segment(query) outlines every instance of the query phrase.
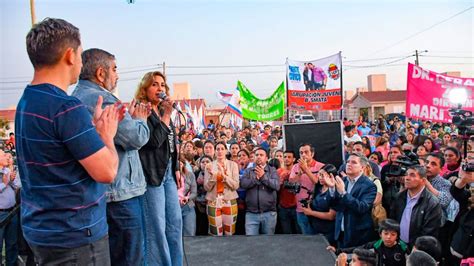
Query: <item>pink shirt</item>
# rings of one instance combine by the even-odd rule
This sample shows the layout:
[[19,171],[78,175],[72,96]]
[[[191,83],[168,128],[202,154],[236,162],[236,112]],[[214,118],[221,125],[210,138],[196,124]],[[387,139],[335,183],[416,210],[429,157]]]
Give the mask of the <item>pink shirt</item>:
[[388,155],[390,151],[390,147],[388,143],[386,145],[377,147],[376,150],[377,151],[379,151],[382,155],[384,159],[384,160],[388,160]]
[[[296,174],[303,171],[300,171],[299,163],[298,163],[293,166],[293,167],[291,171],[290,178],[290,182],[295,182],[299,180],[299,183],[303,186],[312,191],[314,188],[315,183],[313,183],[309,177],[304,173],[300,176],[300,177]],[[303,212],[302,206],[300,202],[301,199],[306,199],[308,196],[308,191],[302,188],[300,192],[296,195],[297,202],[297,206],[296,211],[299,212]],[[312,160],[310,164],[308,166],[313,174],[314,174],[317,179],[317,172],[325,165],[322,163],[318,162],[314,160]]]

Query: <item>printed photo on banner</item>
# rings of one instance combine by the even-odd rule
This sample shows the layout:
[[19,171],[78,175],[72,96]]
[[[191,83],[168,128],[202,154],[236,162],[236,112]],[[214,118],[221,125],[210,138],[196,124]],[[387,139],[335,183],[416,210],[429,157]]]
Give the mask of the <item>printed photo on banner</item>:
[[450,123],[452,119],[449,109],[459,107],[453,101],[453,93],[462,92],[461,107],[462,109],[474,112],[473,101],[474,78],[469,78],[453,77],[427,70],[410,63],[408,64],[407,85],[407,96],[406,113],[408,117],[439,122]]
[[295,110],[338,110],[342,108],[341,69],[341,54],[340,53],[321,59],[309,61],[298,61],[287,59],[288,95],[288,108]]

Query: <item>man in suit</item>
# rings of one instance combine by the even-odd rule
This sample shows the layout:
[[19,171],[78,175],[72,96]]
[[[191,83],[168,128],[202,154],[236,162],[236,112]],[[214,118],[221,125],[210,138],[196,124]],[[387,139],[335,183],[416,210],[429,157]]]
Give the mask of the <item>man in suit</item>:
[[371,215],[372,206],[377,193],[375,185],[367,176],[363,175],[363,169],[369,164],[367,159],[364,155],[358,154],[351,154],[347,160],[346,171],[347,177],[344,181],[339,175],[335,177],[331,176],[325,178],[326,184],[328,185],[331,198],[331,207],[336,211],[335,238],[338,242],[338,247],[342,248],[362,245],[370,241],[373,233],[373,223]]
[[314,90],[313,89],[313,84],[312,63],[305,63],[304,65],[303,78],[305,86],[306,91]]

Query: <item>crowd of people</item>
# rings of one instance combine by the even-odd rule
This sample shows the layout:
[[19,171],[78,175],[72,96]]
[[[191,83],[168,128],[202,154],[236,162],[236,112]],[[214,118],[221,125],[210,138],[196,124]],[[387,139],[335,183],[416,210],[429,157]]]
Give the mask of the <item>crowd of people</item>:
[[[165,75],[157,71],[146,73],[138,84],[134,99],[127,107],[113,94],[118,82],[116,59],[110,52],[96,48],[82,51],[79,30],[62,19],[47,19],[32,28],[27,36],[27,51],[35,71],[31,84],[27,86],[17,108],[14,147],[8,147],[17,154],[18,173],[11,153],[0,152],[2,179],[0,186],[0,242],[6,244],[6,265],[16,265],[19,239],[25,237],[32,264],[97,265],[183,265],[183,236],[208,235],[219,236],[273,234],[322,234],[330,244],[327,249],[338,254],[338,265],[345,265],[350,258],[353,265],[459,265],[462,259],[474,257],[473,214],[474,144],[469,138],[464,141],[456,125],[413,120],[387,119],[382,115],[370,123],[363,116],[357,121],[343,120],[345,163],[340,166],[319,161],[313,144],[303,142],[294,150],[284,150],[281,127],[269,125],[237,129],[212,122],[200,133],[172,122],[174,109]],[[76,84],[71,96],[66,94],[67,87]],[[19,203],[22,215],[11,213]],[[15,196],[21,190],[21,198]]]

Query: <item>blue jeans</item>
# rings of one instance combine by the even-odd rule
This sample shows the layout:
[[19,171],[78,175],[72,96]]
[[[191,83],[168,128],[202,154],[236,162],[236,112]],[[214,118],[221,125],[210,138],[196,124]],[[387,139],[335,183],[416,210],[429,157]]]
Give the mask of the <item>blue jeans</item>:
[[144,200],[145,226],[146,230],[145,235],[145,264],[150,266],[161,265],[165,265],[182,266],[183,262],[182,224],[181,208],[179,203],[176,183],[174,180],[171,168],[171,159],[167,166],[163,180],[160,186],[147,186],[147,190]]
[[187,204],[181,208],[182,213],[183,227],[183,236],[195,236],[196,234],[196,215],[194,206],[192,207],[191,207]]
[[99,266],[104,265],[110,265],[109,244],[108,235],[92,243],[76,248],[56,248],[30,245],[35,257],[35,259],[39,265],[89,265],[95,265]]
[[278,218],[280,222],[283,235],[284,234],[295,234],[299,232],[298,228],[296,216],[296,207],[290,208],[286,208],[280,207],[278,210]]
[[[18,225],[19,227],[18,218],[18,214],[13,216],[10,222],[5,226],[0,229],[0,265],[3,260],[2,256],[3,252],[3,242],[5,239],[6,253],[5,251],[6,257],[6,265],[8,266],[12,265],[16,265],[18,254]],[[0,222],[4,220],[8,216],[9,212],[0,211]]]
[[111,265],[143,265],[144,261],[144,241],[143,232],[144,224],[142,207],[143,209],[143,196],[139,196],[130,199],[118,202],[111,202],[107,203],[107,222],[109,226],[109,242]]
[[310,223],[308,218],[304,213],[300,212],[296,212],[298,225],[299,226],[302,233],[302,234],[307,235],[313,235],[315,234],[313,229]]
[[259,235],[260,227],[262,234],[272,235],[274,234],[277,220],[277,213],[273,211],[261,213],[255,213],[247,212],[245,218],[245,225],[246,235]]

